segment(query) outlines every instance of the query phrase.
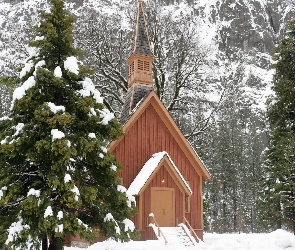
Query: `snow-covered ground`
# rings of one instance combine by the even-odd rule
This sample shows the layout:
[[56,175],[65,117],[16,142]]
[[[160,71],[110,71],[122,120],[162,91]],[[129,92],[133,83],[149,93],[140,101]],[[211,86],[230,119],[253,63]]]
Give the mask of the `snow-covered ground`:
[[[204,238],[204,242],[199,243],[197,246],[189,247],[185,247],[178,245],[173,244],[169,244],[165,245],[163,241],[136,241],[125,243],[119,243],[112,241],[107,241],[95,244],[86,249],[89,250],[163,250],[188,250],[192,249],[201,250],[284,250],[295,250],[295,236],[292,234],[282,230],[278,230],[268,234],[205,234]],[[65,250],[81,250],[80,248],[66,247]]]

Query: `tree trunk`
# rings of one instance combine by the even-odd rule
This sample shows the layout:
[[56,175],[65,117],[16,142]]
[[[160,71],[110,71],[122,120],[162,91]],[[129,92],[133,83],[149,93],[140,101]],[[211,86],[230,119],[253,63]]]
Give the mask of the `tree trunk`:
[[282,229],[282,214],[280,202],[277,202],[276,206],[277,204],[277,211],[278,215],[277,222],[277,229]]
[[48,239],[46,234],[42,240],[42,250],[48,250]]
[[63,240],[60,238],[55,238],[53,235],[52,238],[50,240],[50,244],[48,250],[63,250]]

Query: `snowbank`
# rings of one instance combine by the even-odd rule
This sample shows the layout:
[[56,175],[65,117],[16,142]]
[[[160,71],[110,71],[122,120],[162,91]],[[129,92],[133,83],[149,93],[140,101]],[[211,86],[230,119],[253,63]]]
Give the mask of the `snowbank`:
[[[268,234],[205,234],[204,239],[204,243],[200,243],[196,246],[190,247],[185,247],[178,245],[173,244],[169,244],[165,245],[163,241],[134,241],[126,243],[120,243],[113,241],[106,241],[95,244],[86,249],[88,250],[152,250],[156,249],[163,250],[161,249],[170,250],[190,249],[207,250],[280,250],[284,249],[291,250],[295,250],[295,236],[292,234],[282,230],[278,230]],[[65,250],[81,250],[80,248],[70,247],[65,247]]]

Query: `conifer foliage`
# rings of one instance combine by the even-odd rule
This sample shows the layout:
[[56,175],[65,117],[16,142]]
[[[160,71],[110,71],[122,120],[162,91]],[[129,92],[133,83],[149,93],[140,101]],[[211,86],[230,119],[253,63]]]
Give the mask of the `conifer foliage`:
[[261,212],[261,216],[268,227],[272,229],[281,228],[287,228],[295,232],[295,63],[295,18],[289,24],[286,36],[280,43],[276,50],[275,58],[276,62],[275,67],[276,71],[273,89],[276,94],[276,98],[268,112],[270,130],[269,147],[266,152],[265,175],[263,182],[264,191],[262,195]]
[[132,222],[128,218],[136,213],[134,198],[127,195],[124,187],[120,185],[118,174],[120,167],[113,156],[107,150],[107,144],[122,135],[121,127],[110,111],[106,109],[99,91],[94,88],[94,84],[87,76],[91,71],[83,66],[76,58],[81,52],[73,47],[72,28],[74,18],[64,10],[64,0],[52,0],[51,12],[41,12],[41,21],[36,30],[35,40],[31,42],[32,52],[19,76],[20,86],[14,91],[12,105],[9,115],[0,119],[0,216],[5,218],[0,228],[2,231],[0,240],[7,248],[19,246],[24,249],[37,249],[41,243],[43,249],[62,249],[63,241],[67,236],[79,234],[83,239],[92,240],[97,236],[97,227],[103,236],[124,240],[137,235]]

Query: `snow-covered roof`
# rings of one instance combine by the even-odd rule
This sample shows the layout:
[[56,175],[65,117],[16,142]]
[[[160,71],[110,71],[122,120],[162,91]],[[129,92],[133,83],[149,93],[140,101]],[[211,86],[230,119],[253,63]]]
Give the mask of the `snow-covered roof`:
[[127,191],[128,194],[133,195],[138,195],[149,179],[156,170],[161,162],[165,156],[167,157],[178,176],[189,192],[191,194],[192,194],[192,190],[190,188],[188,184],[183,177],[179,170],[174,163],[169,155],[166,151],[162,151],[164,152],[160,152],[153,154],[153,155],[144,165],[141,170],[131,184]]

